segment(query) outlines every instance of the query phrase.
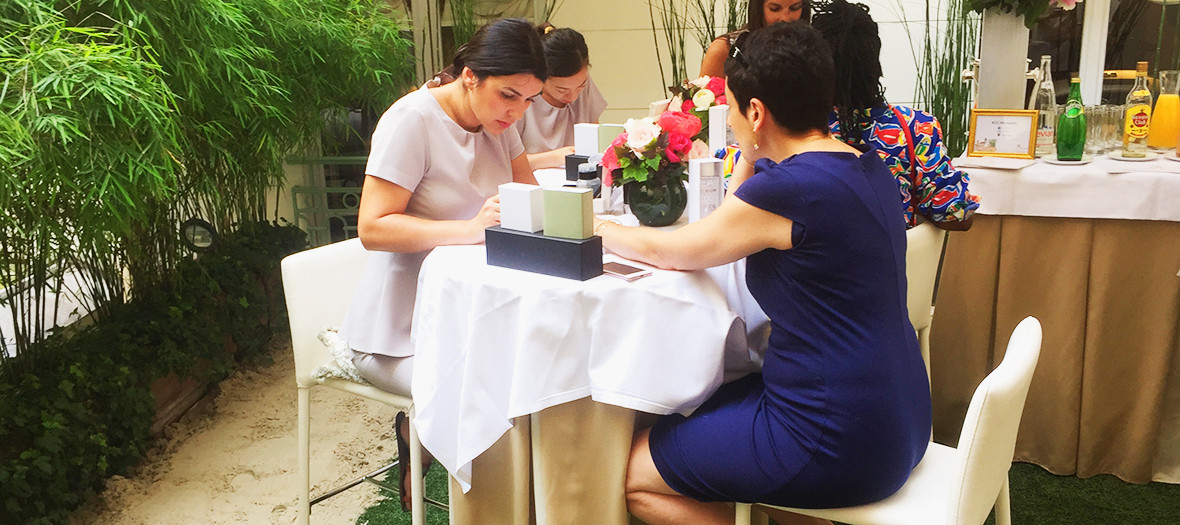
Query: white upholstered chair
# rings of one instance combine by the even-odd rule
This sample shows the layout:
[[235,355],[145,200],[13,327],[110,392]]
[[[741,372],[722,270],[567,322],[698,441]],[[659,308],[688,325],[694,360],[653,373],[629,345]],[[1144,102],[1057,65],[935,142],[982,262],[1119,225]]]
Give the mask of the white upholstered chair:
[[907,304],[910,322],[917,333],[919,344],[928,375],[930,371],[929,342],[929,334],[934,309],[933,298],[940,265],[946,232],[936,227],[932,223],[924,222],[907,231],[906,269],[907,285]]
[[[1041,325],[1034,317],[1027,317],[1015,328],[1002,361],[980,384],[972,397],[961,432],[957,449],[931,442],[924,457],[898,492],[882,501],[862,506],[828,509],[774,508],[854,525],[982,525],[994,506],[997,525],[1011,524],[1008,477],[1023,407],[1041,348]],[[749,525],[751,504],[738,503],[736,525]]]
[[[313,499],[310,494],[310,389],[319,386],[332,388],[390,405],[413,415],[411,398],[379,389],[367,383],[326,376],[321,367],[332,367],[335,359],[317,336],[324,328],[340,326],[370,255],[357,239],[350,239],[290,255],[282,260],[281,269],[291,332],[298,392],[298,467],[300,487],[298,524],[309,524],[311,506],[365,481],[395,491],[397,486],[389,487],[373,478],[398,466],[395,462]],[[416,432],[410,424],[412,523],[418,525],[424,524],[423,474],[421,470],[421,451]]]

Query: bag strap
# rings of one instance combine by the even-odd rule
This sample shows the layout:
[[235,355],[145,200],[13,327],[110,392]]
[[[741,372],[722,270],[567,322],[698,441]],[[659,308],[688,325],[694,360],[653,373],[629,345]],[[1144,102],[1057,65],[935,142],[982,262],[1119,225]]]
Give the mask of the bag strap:
[[910,176],[911,188],[916,184],[917,162],[915,149],[913,135],[908,123],[904,117],[903,113],[895,106],[890,106],[897,118],[906,138],[906,144],[910,162]]

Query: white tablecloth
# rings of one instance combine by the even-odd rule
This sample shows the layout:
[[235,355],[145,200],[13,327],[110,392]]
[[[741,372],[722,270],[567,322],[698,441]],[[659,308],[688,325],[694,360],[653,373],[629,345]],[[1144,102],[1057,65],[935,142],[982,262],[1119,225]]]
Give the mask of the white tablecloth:
[[1180,162],[1163,158],[1142,162],[1121,161],[1101,156],[1084,165],[1054,165],[1041,160],[1023,169],[1015,170],[971,167],[972,158],[955,159],[955,164],[970,175],[970,191],[982,197],[979,214],[998,215],[1180,221]]
[[[758,358],[749,352],[744,321],[727,305],[726,292],[709,273],[653,270],[653,275],[630,283],[606,275],[582,282],[487,265],[484,246],[450,246],[437,248],[424,262],[419,279],[412,334],[416,351],[412,391],[416,408],[416,425],[422,442],[467,490],[470,486],[470,463],[511,427],[510,419],[587,396],[600,402],[655,414],[690,413],[722,383],[726,371],[737,376],[758,368]],[[734,281],[736,277],[726,270],[713,270],[719,278]]]

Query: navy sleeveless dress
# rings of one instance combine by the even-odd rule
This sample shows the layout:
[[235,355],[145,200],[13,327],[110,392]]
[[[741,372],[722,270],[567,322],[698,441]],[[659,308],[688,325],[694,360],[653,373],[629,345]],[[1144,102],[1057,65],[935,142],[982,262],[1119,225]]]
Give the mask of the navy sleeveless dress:
[[748,288],[773,323],[763,372],[724,385],[689,418],[677,415],[662,417],[650,432],[650,444],[654,462],[663,479],[677,492],[704,501],[762,502],[804,508],[823,508],[863,504],[883,499],[899,489],[926,451],[931,423],[931,402],[925,369],[906,308],[905,227],[896,181],[873,149],[863,154],[810,152],[793,156],[778,164],[765,159],[757,161],[754,175],[737,190],[736,196],[749,204],[795,221],[792,250],[765,250],[747,257]]

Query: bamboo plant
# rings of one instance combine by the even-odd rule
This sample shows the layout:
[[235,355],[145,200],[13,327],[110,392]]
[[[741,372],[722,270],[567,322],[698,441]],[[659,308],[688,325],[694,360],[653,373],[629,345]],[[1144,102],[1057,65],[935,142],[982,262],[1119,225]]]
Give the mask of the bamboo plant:
[[317,141],[326,119],[354,107],[379,112],[407,90],[412,67],[408,43],[383,2],[372,0],[214,0],[199,2],[184,0],[11,0],[0,5],[0,129],[0,159],[8,169],[0,176],[0,194],[6,219],[0,225],[0,282],[10,287],[0,301],[12,314],[17,333],[0,335],[16,341],[16,351],[28,351],[47,329],[41,312],[54,313],[54,295],[67,271],[80,273],[85,295],[100,319],[105,305],[123,301],[124,269],[128,270],[132,293],[170,285],[172,269],[182,255],[177,229],[183,218],[202,217],[224,232],[238,224],[266,219],[266,191],[283,183],[282,159],[295,148]]
[[[924,31],[921,35],[921,54],[914,56],[918,67],[915,98],[917,105],[936,116],[942,125],[944,141],[951,155],[956,156],[965,151],[968,135],[968,119],[973,102],[971,86],[962,80],[962,71],[970,68],[978,40],[980,16],[970,11],[969,0],[937,0],[933,2],[927,0],[925,10]],[[910,27],[906,24],[907,33]]]

